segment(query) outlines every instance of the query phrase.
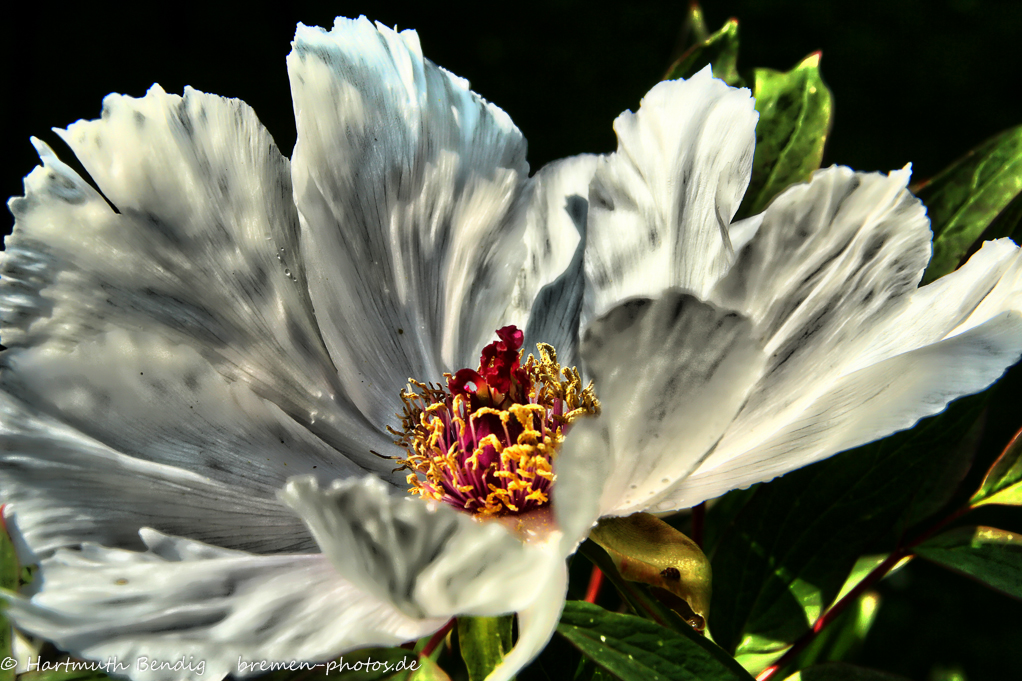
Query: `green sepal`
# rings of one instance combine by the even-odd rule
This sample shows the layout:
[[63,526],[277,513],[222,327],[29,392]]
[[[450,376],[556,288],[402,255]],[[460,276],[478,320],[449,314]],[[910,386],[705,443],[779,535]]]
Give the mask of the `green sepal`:
[[690,623],[680,617],[677,613],[653,596],[648,587],[641,583],[625,580],[618,571],[614,561],[604,549],[589,538],[579,546],[579,551],[603,572],[604,576],[613,584],[623,598],[639,616],[648,619],[661,626],[687,634],[694,631]]
[[556,631],[569,641],[586,657],[621,681],[752,681],[752,677],[732,658],[710,641],[690,630],[686,633],[669,630],[645,619],[630,615],[611,613],[595,605],[576,601],[567,601]]
[[1012,235],[1018,222],[1007,220],[999,224],[998,234],[990,230],[997,216],[1003,212],[1022,191],[1022,125],[1001,133],[981,144],[930,180],[916,188],[916,193],[926,206],[934,236],[932,256],[921,283],[928,283],[956,269],[964,257],[973,250],[974,243],[981,239],[991,239]]
[[914,548],[916,554],[930,561],[972,577],[993,588],[1018,598],[1022,598],[1022,535],[995,528],[980,526],[955,528],[930,539]]
[[737,71],[737,62],[739,45],[737,20],[732,18],[726,22],[722,28],[704,40],[692,46],[673,63],[664,77],[664,81],[682,78],[687,79],[709,65],[714,76],[733,86],[741,86],[743,83]]
[[497,617],[459,617],[457,621],[457,629],[460,651],[467,668],[470,681],[482,681],[502,660],[512,646],[512,626],[514,617],[509,615]]
[[996,460],[987,473],[979,489],[970,500],[970,506],[975,507],[990,504],[1015,505],[1022,505],[1022,431],[1019,431]]
[[590,534],[590,539],[600,545],[613,561],[618,573],[626,580],[646,584],[658,590],[660,597],[673,605],[673,609],[699,631],[704,631],[709,608],[711,592],[711,569],[709,561],[697,544],[685,535],[659,518],[646,513],[636,513],[628,516],[602,519]]
[[783,72],[760,68],[754,71],[753,95],[759,118],[756,128],[756,144],[751,181],[735,220],[761,212],[775,196],[792,184],[807,181],[822,161],[825,144],[832,125],[833,105],[831,92],[822,79],[819,68],[820,56],[819,52],[808,56],[792,70]]

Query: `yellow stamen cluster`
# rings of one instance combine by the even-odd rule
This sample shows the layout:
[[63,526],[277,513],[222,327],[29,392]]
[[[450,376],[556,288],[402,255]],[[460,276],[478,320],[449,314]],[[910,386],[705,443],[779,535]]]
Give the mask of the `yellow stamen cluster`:
[[561,368],[551,345],[539,344],[539,360],[530,355],[522,367],[531,384],[522,387],[528,401],[512,402],[505,397],[500,404],[482,404],[472,395],[451,395],[439,385],[410,380],[410,386],[401,395],[404,406],[401,431],[391,429],[396,443],[406,449],[408,457],[400,460],[401,467],[410,470],[407,479],[411,493],[446,502],[478,515],[487,516],[521,513],[549,502],[549,489],[555,479],[552,463],[571,423],[581,416],[599,414],[599,405],[591,384],[584,387],[577,368]]

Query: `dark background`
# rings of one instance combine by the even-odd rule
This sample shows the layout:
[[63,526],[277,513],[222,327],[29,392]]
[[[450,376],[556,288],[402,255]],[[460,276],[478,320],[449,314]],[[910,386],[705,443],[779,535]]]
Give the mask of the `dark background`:
[[[427,57],[471,81],[473,89],[505,109],[530,141],[529,160],[534,170],[550,160],[577,153],[610,151],[616,144],[609,124],[621,110],[636,108],[642,95],[664,72],[676,47],[687,3],[616,5],[550,0],[540,4],[480,3],[460,8],[432,3],[296,2],[267,11],[214,3],[143,3],[130,9],[89,2],[72,7],[32,1],[2,19],[3,171],[0,195],[19,195],[23,178],[37,162],[27,137],[42,136],[67,160],[71,154],[49,128],[98,116],[103,95],[116,91],[140,97],[154,81],[174,94],[187,85],[249,102],[269,129],[284,154],[289,154],[296,139],[284,61],[296,21],[327,26],[335,15],[366,15],[392,26],[417,28]],[[1022,3],[1017,0],[861,0],[853,3],[818,0],[707,0],[704,7],[711,32],[731,15],[741,20],[741,69],[757,66],[788,69],[811,51],[823,50],[822,71],[835,96],[836,118],[824,165],[839,163],[861,170],[889,170],[913,162],[917,180],[931,175],[983,139],[1022,120],[1018,98]],[[879,619],[863,652],[862,662],[925,681],[1019,678],[1014,659],[1022,634],[1022,605],[932,566],[913,564],[885,583]],[[13,221],[7,215],[0,226],[7,234]],[[946,672],[963,669],[966,677],[946,676]],[[1009,421],[1017,410],[1001,405]],[[547,677],[540,667],[533,678]]]

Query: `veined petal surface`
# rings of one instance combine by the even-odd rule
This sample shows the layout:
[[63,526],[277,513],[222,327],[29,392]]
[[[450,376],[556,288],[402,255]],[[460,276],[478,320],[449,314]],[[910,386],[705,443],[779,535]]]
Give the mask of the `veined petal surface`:
[[386,469],[368,449],[385,445],[389,440],[368,425],[345,398],[319,334],[305,287],[305,273],[297,256],[298,220],[291,196],[288,165],[250,109],[243,103],[188,90],[183,97],[168,95],[155,85],[142,100],[113,94],[105,99],[103,119],[73,124],[63,136],[114,207],[43,145],[36,143],[43,161],[25,180],[25,196],[9,202],[16,221],[0,266],[0,333],[9,350],[3,355],[3,388],[32,402],[33,379],[19,374],[15,365],[41,365],[63,352],[69,382],[85,381],[91,370],[72,349],[116,329],[145,331],[173,343],[192,347],[225,379],[242,382],[338,449],[337,458],[349,457],[368,469]]
[[[221,679],[228,674],[247,675],[238,668],[239,658],[246,661],[323,661],[348,650],[373,645],[392,645],[415,639],[439,628],[446,620],[410,618],[386,602],[373,598],[339,577],[327,559],[320,555],[253,556],[143,529],[144,553],[86,544],[79,550],[62,549],[42,563],[43,587],[30,598],[9,595],[9,610],[22,628],[84,658],[102,660],[112,657],[132,668],[119,671],[138,681],[176,681],[180,679]],[[170,668],[158,668],[156,662],[168,663]],[[182,669],[174,670],[173,665],[180,660]]]
[[459,614],[494,615],[517,611],[534,602],[545,581],[558,567],[563,569],[564,555],[554,550],[560,535],[552,530],[533,543],[511,532],[497,521],[479,521],[448,506],[392,494],[388,487],[375,478],[340,480],[323,490],[313,478],[300,477],[290,480],[280,497],[300,515],[339,574],[361,589],[390,602],[413,617],[451,617]]
[[660,82],[644,97],[637,113],[625,112],[613,123],[618,137],[618,151],[600,160],[589,193],[590,208],[585,268],[587,280],[584,320],[602,315],[619,302],[630,297],[657,297],[665,288],[680,288],[704,297],[734,259],[729,226],[750,180],[757,118],[749,90],[730,88],[712,75],[709,66],[688,80]]
[[655,300],[636,299],[623,303],[590,325],[583,338],[581,353],[586,369],[593,378],[602,406],[601,416],[576,422],[557,461],[558,484],[554,491],[554,501],[565,535],[587,530],[594,517],[594,495],[599,496],[598,515],[626,515],[655,505],[665,491],[686,478],[714,448],[761,376],[767,359],[748,319],[729,310],[722,310],[679,291],[668,291]]
[[468,83],[424,59],[414,31],[396,32],[363,19],[338,19],[330,32],[299,25],[288,63],[299,134],[292,165],[296,200],[303,224],[302,248],[312,300],[327,345],[345,387],[373,423],[389,424],[400,409],[399,393],[409,377],[436,381],[446,372],[473,365],[481,347],[501,321],[525,258],[523,215],[528,199],[525,141],[505,113],[468,90]]
[[1018,359],[1022,346],[1018,331],[1020,264],[1017,247],[1006,240],[986,245],[961,270],[922,288],[916,288],[929,255],[929,230],[923,207],[907,190],[907,170],[884,176],[833,168],[817,172],[809,183],[788,189],[763,213],[761,226],[711,294],[712,300],[744,311],[755,321],[755,333],[771,354],[766,372],[714,450],[693,473],[654,507],[659,511],[686,507],[733,489],[769,479],[831,455],[914,425],[919,419],[941,411],[952,399],[985,389]]

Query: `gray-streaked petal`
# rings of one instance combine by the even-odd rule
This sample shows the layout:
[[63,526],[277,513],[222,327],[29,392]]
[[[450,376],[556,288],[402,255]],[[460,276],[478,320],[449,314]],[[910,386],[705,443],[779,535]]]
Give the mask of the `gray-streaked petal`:
[[[348,650],[375,645],[392,645],[417,638],[438,629],[446,620],[410,618],[387,603],[362,592],[338,576],[322,555],[251,556],[145,530],[141,535],[149,551],[133,552],[87,544],[80,551],[62,550],[43,562],[38,578],[43,587],[29,599],[7,593],[8,612],[19,627],[83,658],[104,661],[112,657],[130,668],[115,670],[137,681],[219,680],[229,674],[246,677],[260,670],[239,669],[239,661],[324,661]],[[169,668],[158,668],[156,661],[166,662]]]
[[[905,309],[926,265],[930,248],[928,223],[923,206],[906,189],[908,171],[898,171],[889,175],[856,173],[846,168],[836,167],[816,172],[809,183],[791,187],[771,203],[755,236],[750,240],[725,278],[715,287],[709,300],[747,314],[756,326],[756,334],[770,356],[767,373],[729,431],[752,446],[795,417],[847,370],[861,349],[870,346],[888,322]],[[736,441],[732,450],[715,452],[712,459],[732,455],[746,447]]]
[[757,118],[749,91],[729,87],[705,69],[686,81],[660,82],[643,99],[638,113],[624,112],[613,124],[618,137],[618,150],[600,161],[591,185],[586,257],[586,320],[603,314],[620,301],[635,296],[654,297],[670,287],[686,289],[701,297],[714,285],[733,260],[729,226],[750,180]]
[[[274,553],[315,549],[315,543],[299,519],[270,492],[253,483],[261,476],[260,467],[239,456],[235,464],[225,464],[220,480],[160,462],[126,456],[0,391],[0,496],[18,538],[23,560],[33,560],[57,548],[91,541],[113,547],[139,548],[138,529],[148,525],[170,533],[184,534],[215,545],[263,553]],[[231,481],[232,471],[237,475],[236,484]]]
[[429,504],[417,499],[392,495],[386,485],[375,479],[336,481],[328,489],[320,489],[313,478],[294,478],[281,493],[282,499],[304,519],[323,552],[341,575],[362,590],[394,604],[411,617],[448,617],[460,615],[494,615],[521,610],[534,602],[548,580],[565,559],[557,548],[560,533],[553,533],[536,543],[526,543],[495,520],[480,521],[444,505]]
[[[770,479],[833,454],[877,439],[893,432],[911,427],[920,419],[943,410],[952,399],[984,389],[1000,377],[1008,366],[1016,362],[1022,352],[1022,314],[1013,311],[1002,313],[983,324],[941,341],[890,358],[844,376],[837,380],[802,413],[769,438],[737,456],[721,458],[720,463],[708,460],[676,490],[657,506],[656,510],[685,508],[728,491]],[[726,437],[720,445],[719,452],[732,451]]]
[[345,387],[372,422],[390,425],[401,408],[399,393],[409,379],[440,381],[443,372],[475,365],[480,350],[500,322],[526,254],[522,244],[528,182],[524,140],[505,113],[470,91],[467,83],[423,58],[417,36],[412,30],[399,33],[364,19],[337,19],[331,32],[299,25],[288,63],[299,134],[292,165],[296,200],[302,220],[302,247],[312,299],[325,341]]
[[174,343],[190,345],[227,379],[244,383],[367,469],[385,470],[387,465],[368,452],[389,442],[376,423],[371,427],[345,398],[318,332],[305,284],[305,271],[298,255],[298,218],[291,196],[289,166],[251,110],[243,103],[188,90],[183,97],[168,95],[155,85],[142,100],[112,94],[105,99],[103,119],[78,122],[61,133],[114,207],[38,141],[42,164],[25,179],[25,196],[9,202],[17,222],[0,265],[0,310],[6,374],[21,358],[38,353],[65,352],[112,329],[145,330]]
[[527,354],[539,343],[548,343],[556,349],[562,365],[576,366],[579,327],[584,291],[584,258],[589,185],[598,160],[597,156],[578,156],[551,163],[539,171],[534,178],[534,193],[527,215],[527,231],[524,239],[528,255],[519,276],[505,322],[515,324],[525,331],[524,348]]
[[[566,539],[595,520],[592,497],[599,496],[598,515],[626,515],[651,506],[695,469],[714,448],[761,375],[767,357],[753,337],[753,326],[742,315],[707,304],[684,292],[668,291],[655,300],[637,299],[622,304],[591,324],[583,338],[581,354],[602,405],[601,416],[579,421],[568,435],[556,465],[558,480],[553,499]],[[595,483],[596,490],[584,490]]]

